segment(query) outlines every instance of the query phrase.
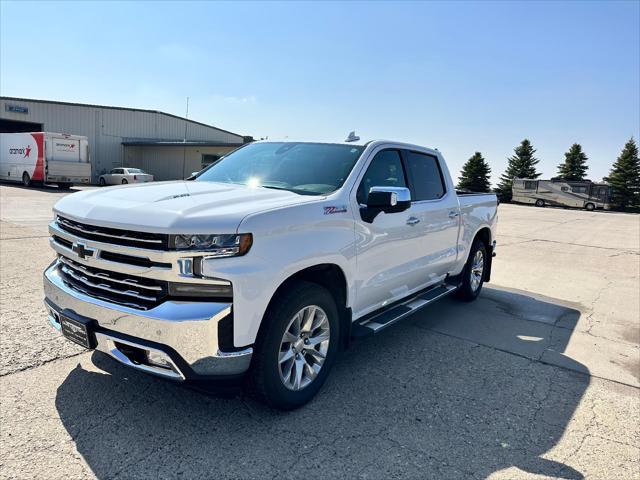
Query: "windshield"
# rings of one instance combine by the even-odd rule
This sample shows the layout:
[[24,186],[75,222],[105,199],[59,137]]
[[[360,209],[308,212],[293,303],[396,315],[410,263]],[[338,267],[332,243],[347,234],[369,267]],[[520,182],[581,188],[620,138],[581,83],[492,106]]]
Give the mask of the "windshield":
[[252,186],[287,190],[301,194],[321,195],[332,192],[341,187],[363,150],[364,146],[334,144],[281,142],[268,142],[251,144],[236,150],[199,174],[195,181],[206,181],[242,184]]

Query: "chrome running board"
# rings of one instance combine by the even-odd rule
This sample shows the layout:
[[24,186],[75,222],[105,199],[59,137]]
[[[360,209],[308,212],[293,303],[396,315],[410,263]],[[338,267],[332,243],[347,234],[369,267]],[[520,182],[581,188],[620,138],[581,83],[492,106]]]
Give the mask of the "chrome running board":
[[352,337],[358,338],[374,334],[396,323],[441,298],[457,290],[458,285],[450,283],[444,283],[420,292],[394,305],[368,315],[363,318],[356,321],[352,326]]

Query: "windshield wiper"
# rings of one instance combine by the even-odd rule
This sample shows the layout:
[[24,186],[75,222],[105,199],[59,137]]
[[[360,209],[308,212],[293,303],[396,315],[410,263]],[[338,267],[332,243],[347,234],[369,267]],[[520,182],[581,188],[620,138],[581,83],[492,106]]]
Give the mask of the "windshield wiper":
[[283,190],[290,191],[290,192],[302,195],[320,195],[320,193],[306,190],[303,190],[271,185],[261,185],[262,188],[272,189],[279,190]]

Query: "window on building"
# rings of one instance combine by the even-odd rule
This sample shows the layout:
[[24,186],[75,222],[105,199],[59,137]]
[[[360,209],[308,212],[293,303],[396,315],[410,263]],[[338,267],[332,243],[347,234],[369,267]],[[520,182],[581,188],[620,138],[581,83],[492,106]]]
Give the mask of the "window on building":
[[407,152],[407,167],[411,173],[413,185],[412,200],[416,201],[425,200],[432,200],[441,198],[445,192],[445,187],[437,159],[432,156],[415,152]]
[[216,163],[221,157],[220,155],[212,154],[202,154],[202,159],[201,163],[202,169],[203,169],[214,163]]

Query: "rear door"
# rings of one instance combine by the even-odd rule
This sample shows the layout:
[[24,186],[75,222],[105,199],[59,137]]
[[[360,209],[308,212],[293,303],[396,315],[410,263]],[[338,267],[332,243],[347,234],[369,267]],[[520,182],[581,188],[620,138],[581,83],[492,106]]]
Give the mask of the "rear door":
[[423,280],[426,284],[430,284],[450,272],[456,262],[459,224],[459,205],[455,190],[447,186],[444,173],[444,168],[438,157],[421,152],[405,150],[402,153],[405,159],[412,197],[412,214],[420,221],[412,227],[420,233],[420,240],[416,246],[420,254],[420,270],[424,275]]
[[79,173],[85,173],[84,170],[85,165],[80,165],[81,159],[81,155],[80,140],[76,138],[70,138],[63,136],[57,136],[55,135],[50,137],[47,150],[47,176],[51,176],[63,181],[71,177],[78,176]]

